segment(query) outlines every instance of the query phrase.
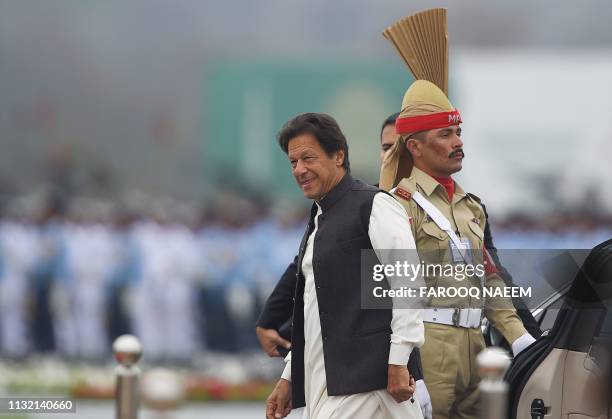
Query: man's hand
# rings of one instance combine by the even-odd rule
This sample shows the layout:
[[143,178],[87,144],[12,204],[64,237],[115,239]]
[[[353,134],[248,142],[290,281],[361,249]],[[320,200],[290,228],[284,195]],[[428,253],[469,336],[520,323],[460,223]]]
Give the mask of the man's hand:
[[280,379],[273,391],[268,398],[266,402],[266,419],[278,419],[286,417],[292,410],[292,399],[291,392],[292,394],[291,382],[284,379]]
[[256,329],[256,333],[261,346],[267,354],[271,357],[279,357],[282,355],[277,351],[277,346],[281,346],[289,350],[291,347],[291,343],[280,336],[276,330],[272,329],[266,329],[258,326]]
[[388,365],[388,381],[387,390],[392,397],[397,403],[401,403],[411,398],[416,388],[416,385],[413,377],[409,373],[408,368],[404,365]]

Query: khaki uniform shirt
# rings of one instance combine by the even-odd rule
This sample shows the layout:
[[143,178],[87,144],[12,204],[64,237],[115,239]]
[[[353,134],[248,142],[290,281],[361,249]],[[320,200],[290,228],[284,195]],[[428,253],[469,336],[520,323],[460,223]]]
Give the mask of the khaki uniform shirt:
[[[394,195],[405,208],[411,220],[411,225],[420,259],[427,265],[431,265],[424,276],[426,285],[437,289],[454,287],[503,288],[505,284],[497,273],[490,273],[484,278],[474,275],[458,274],[457,266],[465,263],[454,261],[450,244],[451,240],[447,232],[439,228],[432,218],[409,196],[402,191],[406,191],[412,194],[417,190],[450,221],[451,227],[463,241],[467,240],[472,250],[468,252],[472,259],[471,264],[483,266],[484,260],[484,229],[486,220],[484,212],[477,198],[467,193],[455,182],[454,195],[450,203],[445,188],[429,175],[415,167],[409,178],[405,178],[400,182]],[[513,342],[526,331],[509,298],[501,297],[476,298],[470,297],[445,297],[438,295],[429,299],[430,307],[469,308],[483,308],[485,315],[494,327],[500,331],[509,342]],[[456,270],[451,274],[438,267],[454,265]]]

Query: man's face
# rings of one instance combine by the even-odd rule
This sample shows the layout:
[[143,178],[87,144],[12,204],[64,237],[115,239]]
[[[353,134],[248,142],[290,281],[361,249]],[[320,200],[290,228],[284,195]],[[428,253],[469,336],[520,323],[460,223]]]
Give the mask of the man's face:
[[397,140],[399,136],[396,132],[395,125],[393,124],[388,124],[383,128],[381,136],[381,143],[380,160],[382,164],[385,154],[394,144]]
[[291,139],[288,144],[288,157],[292,167],[292,172],[297,182],[305,197],[310,199],[319,200],[323,197],[341,180],[345,173],[345,169],[342,166],[344,159],[344,151],[338,151],[329,156],[321,146],[316,138],[311,133],[305,133]]
[[461,129],[458,124],[453,126],[437,129],[433,129],[426,132],[424,140],[412,138],[407,141],[407,147],[414,157],[415,166],[434,176],[443,177],[448,177],[462,169],[462,161],[464,157],[463,147],[463,143],[461,139]]

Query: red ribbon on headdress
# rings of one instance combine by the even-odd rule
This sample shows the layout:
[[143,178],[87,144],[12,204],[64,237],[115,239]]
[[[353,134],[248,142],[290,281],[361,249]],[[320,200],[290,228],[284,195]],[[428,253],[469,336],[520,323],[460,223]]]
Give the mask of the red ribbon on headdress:
[[395,125],[397,134],[408,134],[433,129],[442,128],[462,123],[461,117],[458,110],[454,109],[453,111],[436,113],[435,114],[415,116],[397,118]]

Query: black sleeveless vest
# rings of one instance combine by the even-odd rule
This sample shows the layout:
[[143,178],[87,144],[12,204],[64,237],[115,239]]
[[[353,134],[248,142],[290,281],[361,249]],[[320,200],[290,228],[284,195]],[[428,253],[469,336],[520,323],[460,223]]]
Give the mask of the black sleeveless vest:
[[[374,195],[382,190],[353,179],[348,173],[320,202],[322,213],[318,219],[318,228],[314,240],[313,264],[315,284],[319,308],[328,396],[355,394],[386,388],[391,329],[392,310],[371,310],[361,309],[361,249],[373,249],[368,234],[369,221]],[[305,279],[301,267],[307,240],[313,229],[317,206],[313,204],[308,227],[303,237],[299,252],[297,278],[292,330],[292,357],[291,370],[294,409],[305,405],[304,386],[304,303],[303,299]],[[372,272],[372,264],[365,264],[362,268]]]

